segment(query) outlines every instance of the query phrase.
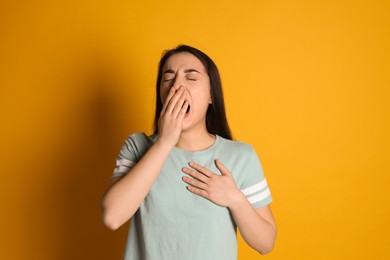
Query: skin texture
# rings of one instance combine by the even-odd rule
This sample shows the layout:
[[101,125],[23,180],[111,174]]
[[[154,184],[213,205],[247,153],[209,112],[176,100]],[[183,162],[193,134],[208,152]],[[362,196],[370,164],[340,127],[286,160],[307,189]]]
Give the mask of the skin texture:
[[[185,52],[175,54],[168,59],[163,69],[164,73],[160,88],[160,96],[163,106],[158,122],[159,126],[158,140],[129,172],[123,177],[113,178],[102,200],[103,220],[106,226],[114,230],[118,228],[132,217],[146,196],[162,168],[172,148],[175,147],[189,151],[203,150],[211,146],[215,140],[215,136],[208,133],[206,127],[206,113],[208,106],[213,103],[210,94],[210,87],[209,78],[203,65],[196,57],[191,54]],[[189,176],[182,179],[188,184],[188,191],[205,198],[223,207],[229,208],[240,232],[247,243],[261,254],[265,254],[273,250],[277,232],[275,221],[269,205],[255,210],[237,187],[231,173],[217,158],[215,162],[221,175],[216,174],[208,169],[191,161],[188,166],[181,170]]]

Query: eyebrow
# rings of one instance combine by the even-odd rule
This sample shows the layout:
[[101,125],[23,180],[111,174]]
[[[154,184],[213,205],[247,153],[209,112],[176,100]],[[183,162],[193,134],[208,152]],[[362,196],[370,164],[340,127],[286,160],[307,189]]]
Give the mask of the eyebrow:
[[[183,73],[190,73],[195,72],[200,74],[200,72],[198,70],[194,69],[187,69],[183,71],[185,72]],[[168,69],[164,71],[163,74],[173,73],[173,74],[175,73],[172,69]]]
[[164,71],[163,74],[172,73],[173,73],[175,72],[171,69],[168,69]]
[[183,72],[188,73],[196,72],[200,74],[201,73],[197,70],[193,69],[188,69]]

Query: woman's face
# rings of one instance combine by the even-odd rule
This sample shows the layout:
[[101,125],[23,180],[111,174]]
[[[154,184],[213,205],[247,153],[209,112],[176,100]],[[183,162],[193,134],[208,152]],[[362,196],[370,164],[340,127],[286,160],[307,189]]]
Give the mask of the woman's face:
[[182,87],[185,91],[186,99],[189,104],[189,109],[185,116],[182,127],[183,131],[197,127],[206,128],[206,119],[205,119],[208,106],[212,103],[210,92],[210,80],[204,66],[200,60],[190,53],[182,52],[173,55],[167,60],[163,67],[163,73],[160,88],[160,95],[162,103],[164,104],[170,89],[173,88],[177,90]]

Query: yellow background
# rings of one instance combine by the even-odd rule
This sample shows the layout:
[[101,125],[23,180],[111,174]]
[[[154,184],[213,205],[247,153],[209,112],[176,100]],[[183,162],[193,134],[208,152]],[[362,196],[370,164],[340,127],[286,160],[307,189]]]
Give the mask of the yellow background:
[[[100,199],[111,176],[117,154],[128,133],[141,131],[151,133],[157,63],[163,50],[184,43],[200,48],[212,57],[219,67],[223,81],[228,116],[235,138],[253,145],[260,156],[274,199],[272,206],[278,224],[279,232],[275,249],[266,259],[389,259],[390,207],[389,199],[390,111],[390,28],[390,7],[388,1],[198,1],[1,1],[0,6],[0,118],[1,170],[0,259],[121,259],[126,241],[127,226],[113,233],[101,224]],[[263,258],[239,240],[239,260]]]

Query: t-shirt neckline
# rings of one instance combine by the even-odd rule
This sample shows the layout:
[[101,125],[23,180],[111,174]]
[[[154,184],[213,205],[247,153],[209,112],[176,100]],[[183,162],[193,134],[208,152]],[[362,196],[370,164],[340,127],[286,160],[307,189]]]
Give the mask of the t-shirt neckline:
[[213,143],[208,147],[206,149],[194,151],[190,151],[179,148],[178,149],[175,145],[173,148],[174,151],[184,154],[198,154],[207,153],[213,150],[217,147],[221,140],[221,137],[219,135],[215,134],[215,139]]

